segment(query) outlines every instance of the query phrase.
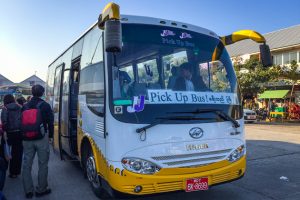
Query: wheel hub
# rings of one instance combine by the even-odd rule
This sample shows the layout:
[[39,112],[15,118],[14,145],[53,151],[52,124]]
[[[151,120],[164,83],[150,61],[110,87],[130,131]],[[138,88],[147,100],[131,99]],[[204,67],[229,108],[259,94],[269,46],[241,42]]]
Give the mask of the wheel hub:
[[92,156],[91,156],[87,159],[86,168],[87,176],[89,181],[94,184],[99,184],[99,182],[97,176],[95,161],[94,157]]

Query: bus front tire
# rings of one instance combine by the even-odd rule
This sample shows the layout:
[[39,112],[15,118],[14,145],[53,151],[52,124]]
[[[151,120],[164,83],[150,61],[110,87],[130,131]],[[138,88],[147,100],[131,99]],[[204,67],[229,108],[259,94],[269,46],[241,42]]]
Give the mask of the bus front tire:
[[85,148],[86,150],[84,153],[84,161],[83,159],[84,167],[84,173],[90,183],[90,184],[95,195],[99,198],[104,198],[107,196],[106,192],[103,188],[100,181],[98,176],[96,167],[95,158],[92,151],[91,147],[88,145],[90,147]]

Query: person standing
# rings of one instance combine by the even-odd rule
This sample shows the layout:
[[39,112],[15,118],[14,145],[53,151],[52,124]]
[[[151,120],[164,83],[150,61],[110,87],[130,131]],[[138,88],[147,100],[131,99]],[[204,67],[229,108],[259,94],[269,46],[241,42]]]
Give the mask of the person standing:
[[15,102],[15,98],[10,94],[6,95],[5,95],[3,100],[4,102],[4,106],[1,113],[1,119],[3,127],[3,130],[6,132],[8,140],[7,139],[8,144],[11,148],[11,159],[9,163],[9,177],[12,178],[16,178],[21,172],[22,159],[23,151],[22,141],[21,126],[21,106]]
[[[32,198],[35,190],[35,195],[38,197],[40,197],[51,193],[51,190],[48,186],[48,165],[50,149],[49,148],[49,143],[53,143],[52,142],[54,127],[53,123],[54,119],[53,113],[51,108],[48,103],[41,99],[44,93],[44,88],[40,85],[34,85],[32,88],[32,94],[33,96],[29,102],[23,106],[22,113],[22,123],[24,155],[22,177],[23,175],[23,184],[26,198]],[[35,131],[26,132],[25,121],[29,121],[23,116],[33,110],[36,111],[31,113],[41,113],[36,116],[36,121],[41,121],[41,125],[37,126],[39,130],[35,130],[39,134],[37,137],[33,137],[31,133]],[[38,157],[38,186],[34,189],[32,177],[31,172],[33,161],[36,153]]]
[[6,174],[7,169],[8,167],[8,163],[11,158],[11,155],[9,155],[7,141],[6,143],[7,139],[6,136],[2,128],[2,123],[0,119],[0,200],[1,198],[5,200],[6,199],[3,193],[3,189],[5,184]]
[[26,103],[26,99],[22,96],[16,99],[16,100],[19,105],[22,106]]

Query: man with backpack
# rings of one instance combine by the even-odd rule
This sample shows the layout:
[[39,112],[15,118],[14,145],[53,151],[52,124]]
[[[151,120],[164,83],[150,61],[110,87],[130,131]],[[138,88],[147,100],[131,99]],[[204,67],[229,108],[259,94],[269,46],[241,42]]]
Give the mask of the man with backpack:
[[[49,148],[49,143],[53,143],[52,142],[54,127],[53,123],[54,119],[53,113],[51,108],[48,103],[41,99],[44,93],[44,88],[40,85],[34,85],[32,88],[32,94],[33,96],[29,102],[23,106],[22,111],[21,121],[21,125],[23,136],[24,159],[23,160],[23,184],[25,192],[26,198],[32,198],[35,190],[36,197],[40,197],[51,193],[51,189],[48,186],[48,165],[50,149]],[[36,152],[38,157],[38,186],[34,189],[32,177],[31,172],[33,162]]]

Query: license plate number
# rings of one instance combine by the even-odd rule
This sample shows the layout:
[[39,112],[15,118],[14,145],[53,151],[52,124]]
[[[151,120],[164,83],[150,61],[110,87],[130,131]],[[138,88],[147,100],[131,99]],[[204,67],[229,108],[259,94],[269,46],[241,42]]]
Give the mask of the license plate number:
[[248,119],[255,119],[257,117],[253,116],[248,116]]
[[186,192],[190,192],[204,190],[208,190],[208,178],[206,177],[202,177],[204,178],[199,178],[187,179],[186,182]]

